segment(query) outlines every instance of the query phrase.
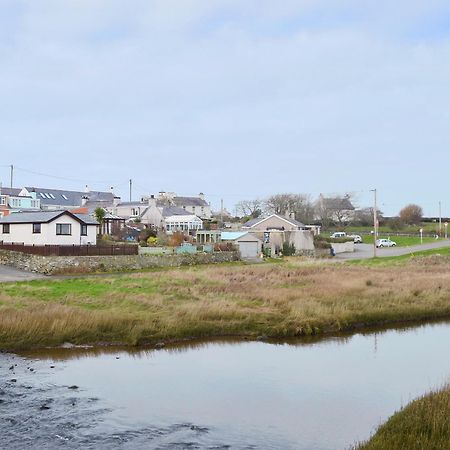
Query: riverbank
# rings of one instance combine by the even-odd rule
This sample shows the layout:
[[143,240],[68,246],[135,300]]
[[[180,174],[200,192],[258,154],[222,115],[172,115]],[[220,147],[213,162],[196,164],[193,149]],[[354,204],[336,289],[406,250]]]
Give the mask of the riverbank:
[[398,266],[368,268],[349,264],[306,264],[297,259],[274,264],[202,266],[182,269],[56,280],[48,279],[0,285],[0,348],[13,350],[60,345],[64,343],[101,345],[110,344],[135,345],[198,338],[208,338],[224,336],[257,337],[288,337],[347,331],[371,326],[450,317],[450,257],[429,257],[404,262]]
[[450,386],[424,396],[414,401],[395,414],[383,425],[379,428],[374,436],[367,442],[356,447],[355,450],[412,450],[443,449],[448,448],[450,436]]

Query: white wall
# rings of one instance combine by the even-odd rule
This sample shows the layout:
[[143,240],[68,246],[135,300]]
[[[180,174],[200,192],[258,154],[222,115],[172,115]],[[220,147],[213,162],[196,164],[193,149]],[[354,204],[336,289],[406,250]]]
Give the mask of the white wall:
[[[27,245],[85,245],[89,244],[96,245],[97,225],[87,225],[88,236],[81,236],[81,224],[70,216],[62,216],[51,222],[41,224],[41,233],[32,234],[33,226],[31,223],[27,224],[10,224],[10,234],[3,234],[3,225],[0,225],[0,241],[7,243],[23,243]],[[69,236],[56,235],[56,224],[72,224],[72,234]]]

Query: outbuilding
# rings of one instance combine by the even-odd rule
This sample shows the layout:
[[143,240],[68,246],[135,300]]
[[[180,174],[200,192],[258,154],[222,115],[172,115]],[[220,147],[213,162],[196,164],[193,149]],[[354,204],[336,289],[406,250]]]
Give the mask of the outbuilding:
[[246,232],[221,232],[221,240],[224,242],[233,242],[238,248],[240,252],[242,259],[249,259],[256,258],[260,257],[262,248],[262,242],[259,238],[254,235],[250,233],[245,231]]

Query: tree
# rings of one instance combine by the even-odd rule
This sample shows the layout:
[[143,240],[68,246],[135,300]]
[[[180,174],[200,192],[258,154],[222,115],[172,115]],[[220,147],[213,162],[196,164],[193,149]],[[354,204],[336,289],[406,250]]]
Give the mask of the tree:
[[244,216],[252,218],[257,218],[262,215],[263,203],[260,199],[255,199],[253,200],[243,200],[237,203],[235,207],[237,215]]
[[[358,225],[365,226],[369,226],[373,225],[374,215],[373,216],[374,208],[372,207],[366,207],[355,211],[354,216],[353,223]],[[377,218],[380,224],[383,220],[383,213],[377,208]]]
[[283,194],[279,194],[273,195],[266,200],[265,204],[268,212],[284,216],[289,214],[293,214],[296,220],[306,223],[313,221],[314,217],[314,209],[309,195],[305,194],[299,194],[285,193]]
[[100,234],[103,234],[103,225],[106,212],[103,208],[99,207],[97,207],[94,212],[95,217],[97,221],[100,225]]
[[412,225],[412,224],[416,225],[420,223],[423,216],[423,212],[422,208],[418,205],[414,204],[409,204],[402,209],[399,213],[399,217],[402,222],[406,224]]

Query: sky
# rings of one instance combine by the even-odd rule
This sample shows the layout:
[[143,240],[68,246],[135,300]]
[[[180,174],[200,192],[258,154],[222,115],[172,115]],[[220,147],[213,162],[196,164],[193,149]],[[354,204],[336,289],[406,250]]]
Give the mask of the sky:
[[222,200],[231,212],[236,202],[286,192],[311,194],[353,193],[358,206],[370,206],[374,187],[378,190],[380,209],[393,216],[407,203],[420,203],[427,215],[438,215],[438,201],[442,202],[442,214],[450,217],[450,200],[447,186],[450,158],[450,2],[437,0],[365,0],[149,0],[0,0],[0,181],[9,186],[9,164],[15,165],[15,185],[83,190],[86,183],[92,189],[113,190],[128,200],[128,180],[133,178],[133,198],[163,190],[191,196],[203,191],[216,209]]

